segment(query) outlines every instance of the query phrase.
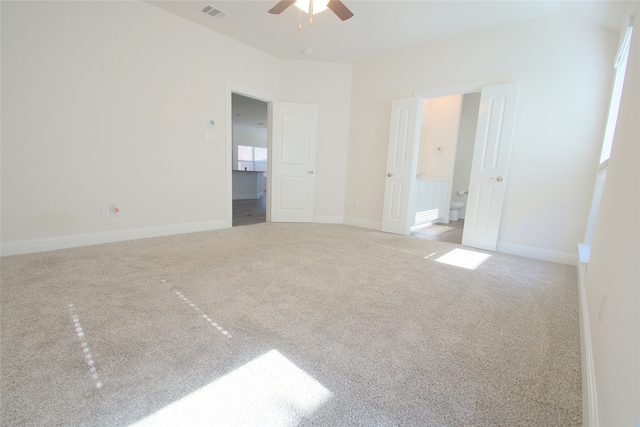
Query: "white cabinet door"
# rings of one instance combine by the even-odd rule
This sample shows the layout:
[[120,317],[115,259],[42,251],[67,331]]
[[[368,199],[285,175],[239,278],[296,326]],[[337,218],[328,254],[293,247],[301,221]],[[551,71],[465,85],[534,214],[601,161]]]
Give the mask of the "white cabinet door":
[[420,126],[423,101],[419,98],[393,100],[391,119],[387,161],[386,178],[382,225],[382,231],[398,234],[408,235],[413,224],[416,208],[416,197],[412,197],[416,180],[417,158],[420,142]]
[[271,169],[270,200],[270,222],[314,222],[314,217],[316,152],[318,109],[317,105],[312,105],[278,102],[272,102],[271,107],[271,146],[270,165]]
[[462,244],[467,246],[495,251],[501,219],[512,142],[519,91],[519,83],[506,84],[486,87],[482,90],[472,165]]

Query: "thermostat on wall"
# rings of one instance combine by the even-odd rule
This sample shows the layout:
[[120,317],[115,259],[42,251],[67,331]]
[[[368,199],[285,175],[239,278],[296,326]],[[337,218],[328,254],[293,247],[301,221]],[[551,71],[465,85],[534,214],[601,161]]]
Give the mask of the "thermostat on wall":
[[209,121],[209,127],[215,127],[215,120],[211,119]]

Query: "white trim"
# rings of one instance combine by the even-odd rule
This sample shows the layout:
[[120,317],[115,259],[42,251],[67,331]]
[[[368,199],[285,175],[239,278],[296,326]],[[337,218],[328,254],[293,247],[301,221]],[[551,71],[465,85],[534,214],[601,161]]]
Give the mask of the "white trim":
[[419,97],[425,99],[456,95],[469,93],[480,92],[484,87],[494,85],[494,80],[490,80],[483,80],[442,87],[419,90],[414,92],[414,97]]
[[614,68],[617,68],[623,60],[625,55],[625,49],[628,53],[630,47],[632,35],[634,28],[634,17],[632,14],[628,19],[628,25],[625,32],[621,32],[621,40],[615,59],[614,64]]
[[504,242],[497,242],[496,252],[504,253],[523,256],[525,257],[564,264],[578,266],[578,257],[577,253],[570,253],[546,249],[521,245]]
[[344,224],[362,228],[371,229],[380,231],[382,227],[382,223],[380,222],[368,221],[350,217],[344,217]]
[[582,374],[582,425],[586,427],[598,427],[599,425],[596,384],[589,320],[585,283],[587,264],[581,262],[578,266],[579,309],[580,317],[580,323]]
[[585,275],[586,273],[586,268],[589,262],[590,258],[590,252],[591,246],[588,244],[583,244],[585,243],[581,244],[578,244],[578,248],[579,260],[580,263],[585,264]]
[[344,217],[340,216],[314,216],[314,223],[335,224],[344,224]]
[[0,256],[16,255],[85,246],[131,240],[154,237],[159,237],[171,235],[213,230],[227,228],[225,219],[217,221],[210,221],[154,227],[150,227],[104,232],[91,233],[36,239],[0,243]]

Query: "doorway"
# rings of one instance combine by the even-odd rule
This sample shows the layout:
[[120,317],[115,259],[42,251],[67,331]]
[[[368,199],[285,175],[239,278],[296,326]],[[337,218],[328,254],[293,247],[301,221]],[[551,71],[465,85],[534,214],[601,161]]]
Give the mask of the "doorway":
[[[461,90],[460,86],[430,91],[417,92],[413,98],[397,99],[392,101],[382,226],[382,231],[398,234],[409,235],[417,212],[415,194],[422,114],[424,100],[449,95],[481,91],[480,105],[476,130],[471,172],[462,241],[463,245],[492,251],[496,249],[505,195],[510,154],[514,131],[520,83],[516,82],[485,86],[474,83],[465,86],[476,90]],[[434,208],[447,215],[452,202],[446,198]]]
[[264,101],[237,93],[231,92],[231,104],[232,126],[231,132],[232,182],[232,226],[250,225],[266,222],[267,192],[268,154],[268,103]]
[[428,99],[424,99],[418,161],[416,189],[414,193],[416,212],[414,223],[411,229],[411,235],[422,238],[461,244],[468,193],[480,101],[480,92],[469,93]]

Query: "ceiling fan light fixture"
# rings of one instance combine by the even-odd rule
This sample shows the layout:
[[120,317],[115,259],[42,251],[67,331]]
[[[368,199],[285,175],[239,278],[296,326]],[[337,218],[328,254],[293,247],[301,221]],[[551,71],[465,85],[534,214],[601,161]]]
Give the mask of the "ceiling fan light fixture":
[[298,28],[302,30],[302,11],[309,14],[310,24],[312,24],[312,16],[329,8],[340,20],[344,21],[349,19],[355,15],[343,4],[341,0],[280,0],[277,4],[268,11],[268,13],[278,15],[294,4],[300,11],[300,22]]
[[325,11],[328,7],[329,0],[298,0],[293,4],[305,13],[309,13],[310,9],[310,1],[313,5],[313,15]]

